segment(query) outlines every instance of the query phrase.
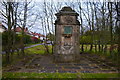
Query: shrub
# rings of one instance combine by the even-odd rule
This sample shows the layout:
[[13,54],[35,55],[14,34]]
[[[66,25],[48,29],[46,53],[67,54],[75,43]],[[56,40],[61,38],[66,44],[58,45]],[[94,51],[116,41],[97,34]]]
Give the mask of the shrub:
[[39,41],[41,40],[36,37],[31,37],[32,42],[36,43],[41,42]]
[[27,44],[28,44],[32,42],[31,38],[32,37],[28,35],[24,35],[24,43]]
[[[11,41],[13,41],[13,34],[15,34],[15,43],[18,44],[21,42],[22,35],[20,34],[16,34],[15,32],[11,31]],[[2,33],[2,46],[6,46],[8,43],[8,32],[6,31]],[[24,35],[24,44],[28,44],[32,42],[31,38],[32,37],[28,35]]]

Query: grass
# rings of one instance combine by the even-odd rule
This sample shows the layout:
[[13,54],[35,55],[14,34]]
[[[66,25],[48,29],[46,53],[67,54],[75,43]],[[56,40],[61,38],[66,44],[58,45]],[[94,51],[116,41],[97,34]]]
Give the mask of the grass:
[[[83,47],[85,51],[89,51],[90,50],[90,46],[92,45],[87,44],[86,43]],[[109,50],[110,46],[111,45],[107,45],[107,50],[108,48],[107,52]],[[93,45],[93,49],[92,49],[95,53],[95,45]],[[97,51],[99,49],[97,44],[96,48],[97,46]],[[80,47],[82,46],[81,44]],[[102,46],[101,44],[100,46]]]
[[45,49],[43,45],[40,45],[33,47],[26,49],[25,48],[25,53],[32,54],[44,54],[45,53]]
[[[88,44],[84,45],[83,49],[84,47],[84,53],[96,54],[99,55],[103,56],[107,58],[109,58],[113,60],[114,60],[118,59],[116,58],[118,54],[117,49],[115,49],[111,52],[113,53],[110,53],[110,49],[109,51],[111,45],[107,45],[107,49],[106,52],[102,51],[98,51],[98,45],[97,47],[97,51],[95,51],[95,45],[93,45],[93,48],[91,52],[90,49],[90,45],[86,45]],[[81,50],[80,48],[80,52],[83,52]],[[81,44],[80,47],[81,49]]]
[[[37,46],[25,49],[26,56],[27,55],[40,54],[45,55],[43,54],[48,54],[45,49],[44,45],[39,45]],[[94,47],[93,46],[93,51],[89,51],[90,45],[84,45],[84,49],[85,51],[83,52],[95,54],[107,57],[111,56],[110,55],[109,53],[97,52],[94,51]],[[14,58],[12,60],[14,61],[15,59],[15,63],[17,61],[18,57],[17,53],[15,52],[12,58]],[[112,55],[113,56],[109,58],[113,60],[116,61],[115,59],[117,59],[116,56],[117,54],[115,53]],[[49,51],[51,55],[52,53],[52,46],[50,45],[48,45]],[[3,64],[5,63],[5,55],[2,56]],[[30,45],[32,45],[31,43]],[[108,46],[110,46],[109,44]],[[81,45],[80,44],[80,46],[81,46]],[[19,56],[20,56],[20,55],[19,54]]]
[[118,75],[118,73],[20,73],[14,72],[16,73],[11,72],[7,72],[3,74],[2,77],[5,78],[119,78]]
[[[2,74],[3,78],[118,78],[118,73],[21,73],[11,72],[7,72]],[[31,48],[25,49],[25,54],[26,52],[27,56],[35,54],[40,54],[44,55],[46,52],[45,53],[45,49],[44,45],[39,45]],[[52,48],[51,50],[52,46],[50,45],[48,45],[50,53],[52,52]],[[16,61],[18,61],[19,60],[17,56],[16,58],[17,54],[16,54],[15,58],[12,58]],[[90,46],[85,45],[85,47],[88,47],[89,49]],[[93,50],[92,54],[94,52]]]
[[[37,54],[42,54],[43,55],[48,53],[45,52],[45,48],[44,45],[39,45],[37,46],[25,49],[25,54],[27,54],[23,57],[21,54],[21,52],[19,53],[21,55],[18,55],[17,51],[16,53],[15,51],[13,56],[12,54],[11,60],[11,64],[17,63],[16,62],[21,60],[22,59],[26,56]],[[3,66],[4,66],[8,65],[6,63],[6,57],[5,56],[7,55],[2,55],[2,62]],[[49,51],[51,55],[52,52],[52,48],[51,50],[52,46],[50,45],[48,45]]]
[[25,44],[26,48],[28,46],[36,45],[34,44],[40,44],[40,42],[38,43],[33,43]]
[[[110,52],[109,48],[110,50],[110,45],[107,45],[107,49],[106,52],[102,51],[99,52],[98,49],[98,45],[97,47],[97,51],[95,51],[95,45],[93,45],[93,48],[91,52],[90,49],[90,45],[87,45],[87,44],[83,46],[84,50],[84,52],[89,53],[93,53],[102,55],[107,56],[111,56],[111,55]],[[113,55],[112,56],[114,56],[118,53],[117,50],[118,49],[114,49],[112,52]],[[80,45],[80,48],[81,48],[82,45]],[[81,49],[80,50],[80,52],[82,52]]]
[[77,74],[81,76],[81,78],[119,78],[119,74],[117,73],[79,73]]
[[[44,45],[39,45],[34,47],[33,47],[26,49],[25,48],[25,53],[32,54],[46,54],[45,50],[46,52]],[[51,50],[52,46],[48,45],[49,51],[51,55],[52,52],[52,48]]]

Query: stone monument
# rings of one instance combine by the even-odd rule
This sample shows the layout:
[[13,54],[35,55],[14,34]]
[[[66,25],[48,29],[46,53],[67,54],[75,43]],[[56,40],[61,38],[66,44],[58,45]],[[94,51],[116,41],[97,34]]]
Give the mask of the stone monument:
[[54,51],[54,58],[56,62],[66,62],[77,61],[75,60],[79,59],[80,48],[79,45],[80,47],[79,40],[80,28],[80,24],[78,20],[77,19],[78,15],[79,14],[74,11],[74,9],[73,11],[71,7],[63,7],[59,12],[59,13],[54,14],[57,16],[57,20],[55,22],[55,36]]

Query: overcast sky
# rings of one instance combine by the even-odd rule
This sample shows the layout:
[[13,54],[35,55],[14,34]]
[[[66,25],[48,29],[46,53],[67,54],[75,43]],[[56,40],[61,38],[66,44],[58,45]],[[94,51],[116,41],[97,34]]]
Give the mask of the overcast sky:
[[[102,2],[104,0],[27,0],[28,1],[32,1],[29,6],[30,7],[35,6],[29,10],[28,11],[28,15],[27,26],[30,31],[39,33],[43,34],[43,30],[41,22],[41,19],[40,18],[35,21],[37,22],[33,23],[35,24],[30,27],[29,25],[35,20],[36,16],[40,17],[40,16],[44,16],[43,13],[43,2],[45,1],[49,3],[51,1],[53,1],[55,6],[56,5],[57,5],[58,2],[62,3],[61,4],[60,11],[62,7],[66,6],[70,6],[77,12],[78,12],[78,5],[77,1],[83,2],[82,3],[82,7],[85,11],[86,9],[86,5],[83,3],[87,1],[92,1],[90,2],[95,1],[100,2],[98,1]],[[83,23],[84,25],[83,26],[87,29],[89,29],[88,26],[87,22],[84,16],[83,15],[82,13]],[[19,2],[23,2],[26,0],[13,0],[14,1]],[[57,13],[55,10],[53,16],[54,14],[54,23],[56,18],[55,16],[55,13]],[[112,1],[118,1],[120,0],[110,0]],[[71,6],[71,5],[71,1],[73,5],[74,3],[74,6]],[[34,14],[34,15],[31,14],[35,13]],[[51,26],[50,27],[52,30]],[[109,1],[111,1],[109,0],[107,0]],[[39,12],[39,15],[38,14]]]
[[[34,25],[30,28],[29,29],[34,32],[41,33],[42,35],[43,31],[43,28],[40,26],[42,26],[41,21],[40,19],[36,21]],[[33,3],[35,4],[34,10],[33,8],[32,12],[37,12],[38,14],[38,12],[42,14],[40,15],[43,15],[43,11],[42,6],[43,8],[43,2],[41,0],[38,2]],[[74,8],[74,9],[77,13],[77,6],[78,8],[77,4],[79,4],[77,2],[73,2],[74,6],[74,7],[71,6],[71,4],[67,2],[68,3],[63,2],[59,2],[62,4],[60,9],[61,11],[62,7],[66,6],[70,6],[73,8]],[[54,23],[56,18],[55,13],[56,13],[58,12],[54,11],[54,14],[53,14],[55,18],[54,21]],[[85,8],[87,7],[82,4],[82,8],[86,9]],[[34,17],[33,18],[29,17],[31,18],[29,19],[34,19],[35,16],[32,16]],[[55,6],[57,3],[58,2],[54,2]],[[52,29],[51,26],[50,28]],[[84,16],[82,17],[84,18]],[[85,20],[86,19],[84,19],[84,20]]]

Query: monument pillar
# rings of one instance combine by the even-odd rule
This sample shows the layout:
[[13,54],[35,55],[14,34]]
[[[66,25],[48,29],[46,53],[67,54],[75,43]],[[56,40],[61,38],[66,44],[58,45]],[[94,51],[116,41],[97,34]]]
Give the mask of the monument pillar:
[[73,11],[71,7],[64,7],[58,12],[60,13],[54,14],[58,17],[57,18],[55,22],[55,38],[54,53],[54,57],[55,61],[60,62],[69,62],[74,61],[78,59],[79,59],[80,47],[79,41],[80,29],[80,24],[78,20],[77,19],[78,15],[79,14],[74,11],[74,9]]

